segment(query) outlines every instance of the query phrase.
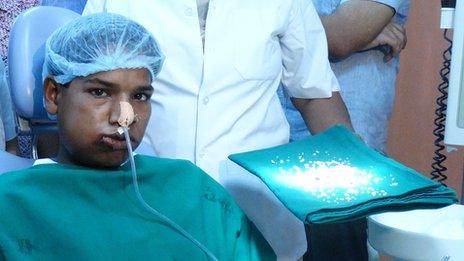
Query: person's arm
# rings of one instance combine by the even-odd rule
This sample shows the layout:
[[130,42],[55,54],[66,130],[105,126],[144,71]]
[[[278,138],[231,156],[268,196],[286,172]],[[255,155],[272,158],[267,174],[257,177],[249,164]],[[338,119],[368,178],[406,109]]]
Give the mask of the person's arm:
[[330,15],[320,17],[327,36],[330,58],[336,60],[345,58],[355,52],[367,49],[369,46],[374,47],[378,45],[387,44],[392,45],[393,53],[397,54],[404,46],[401,35],[405,32],[394,28],[389,28],[388,32],[393,32],[388,39],[376,39],[390,23],[395,12],[393,8],[387,5],[373,1],[363,0],[352,0],[346,2],[339,6],[335,12]]
[[337,124],[342,124],[352,129],[349,117],[345,105],[338,92],[339,88],[338,82],[329,64],[327,42],[323,27],[311,1],[303,1],[294,1],[299,9],[295,10],[286,31],[280,39],[282,48],[284,70],[283,73],[282,82],[292,99],[295,106],[301,113],[308,127],[313,133],[318,132]]
[[333,91],[339,90],[339,86],[328,60],[328,52],[327,41],[321,21],[311,1],[303,0],[290,1],[292,2],[288,15],[287,23],[282,33],[279,37],[282,55],[283,68],[281,81],[290,97],[311,99],[318,98],[327,98],[331,97]]
[[354,132],[348,112],[339,92],[333,92],[332,97],[323,99],[303,99],[293,98],[291,99],[294,106],[298,109],[308,128],[313,135],[335,125],[342,124]]
[[390,61],[393,57],[398,56],[401,51],[405,48],[407,41],[406,32],[404,26],[403,26],[392,21],[386,26],[384,28],[380,34],[369,44],[365,46],[363,50],[368,50],[377,46],[383,45],[387,45],[391,47],[391,52],[384,54],[384,58],[385,62]]

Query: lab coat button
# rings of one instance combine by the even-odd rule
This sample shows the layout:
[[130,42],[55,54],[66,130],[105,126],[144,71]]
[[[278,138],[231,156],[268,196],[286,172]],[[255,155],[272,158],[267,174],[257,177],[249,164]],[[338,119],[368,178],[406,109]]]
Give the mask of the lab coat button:
[[191,8],[186,8],[185,10],[185,14],[188,16],[192,16],[193,14],[193,9]]
[[205,105],[209,103],[209,98],[207,97],[206,96],[203,100],[203,101]]

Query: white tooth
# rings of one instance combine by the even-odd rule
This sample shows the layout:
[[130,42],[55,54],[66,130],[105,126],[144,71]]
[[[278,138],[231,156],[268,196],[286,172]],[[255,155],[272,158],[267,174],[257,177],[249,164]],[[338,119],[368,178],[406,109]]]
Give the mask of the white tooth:
[[119,127],[117,130],[117,131],[121,136],[124,132],[124,131],[122,127]]

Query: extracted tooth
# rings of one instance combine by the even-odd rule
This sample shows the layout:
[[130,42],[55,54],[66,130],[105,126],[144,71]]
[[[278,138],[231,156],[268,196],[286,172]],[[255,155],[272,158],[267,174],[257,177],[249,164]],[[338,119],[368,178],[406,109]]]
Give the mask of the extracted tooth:
[[118,121],[119,125],[123,127],[128,127],[133,122],[135,117],[133,109],[130,103],[123,101],[121,101],[120,104],[120,115]]

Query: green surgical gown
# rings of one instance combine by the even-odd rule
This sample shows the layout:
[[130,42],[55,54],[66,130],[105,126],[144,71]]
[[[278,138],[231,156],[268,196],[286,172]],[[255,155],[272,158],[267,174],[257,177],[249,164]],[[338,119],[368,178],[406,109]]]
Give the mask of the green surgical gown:
[[[59,164],[43,164],[23,170],[0,175],[0,259],[13,260],[208,260],[207,256],[194,244],[144,208],[136,198],[132,183],[129,163],[116,170],[98,170],[78,166]],[[220,260],[275,260],[274,254],[265,240],[221,186],[198,168],[187,161],[163,159],[137,155],[136,162],[140,191],[146,201],[154,208],[182,227],[207,248]]]

